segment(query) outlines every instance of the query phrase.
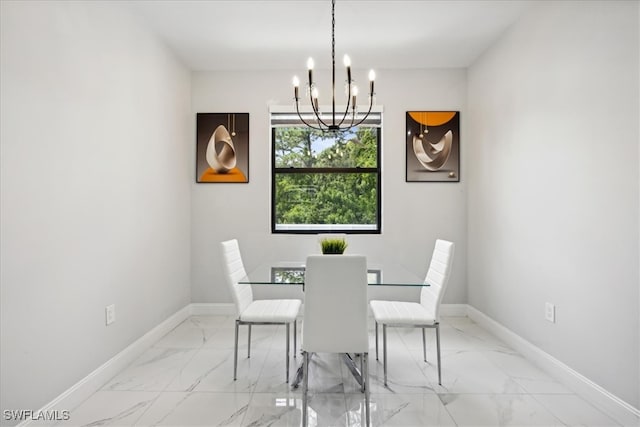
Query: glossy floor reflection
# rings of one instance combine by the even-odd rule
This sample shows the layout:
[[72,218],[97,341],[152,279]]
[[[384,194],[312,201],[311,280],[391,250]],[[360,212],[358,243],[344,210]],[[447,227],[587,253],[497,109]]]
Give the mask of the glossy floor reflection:
[[[159,341],[136,361],[78,407],[71,411],[71,419],[58,425],[99,426],[299,426],[301,422],[301,389],[292,390],[285,382],[284,367],[285,334],[281,326],[255,326],[252,331],[251,359],[246,358],[246,328],[241,328],[238,380],[233,382],[233,318],[220,316],[194,316],[181,324]],[[372,323],[370,360],[372,424],[379,426],[621,426],[617,422],[546,374],[466,317],[446,317],[441,325],[443,386],[437,384],[434,335],[428,331],[428,364],[422,361],[421,335],[419,330],[390,328],[388,334],[388,388],[382,384],[382,361],[376,361]],[[309,426],[361,426],[364,422],[364,397],[355,381],[337,355],[321,354],[313,357],[310,372]],[[301,356],[291,363],[292,378]],[[627,425],[638,426],[638,420],[631,419]]]

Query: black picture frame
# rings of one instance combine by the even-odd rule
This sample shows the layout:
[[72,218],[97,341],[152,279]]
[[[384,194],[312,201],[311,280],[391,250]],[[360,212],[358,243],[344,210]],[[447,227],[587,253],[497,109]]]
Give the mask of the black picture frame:
[[196,113],[196,183],[249,183],[249,113]]
[[406,182],[460,182],[460,111],[406,111]]

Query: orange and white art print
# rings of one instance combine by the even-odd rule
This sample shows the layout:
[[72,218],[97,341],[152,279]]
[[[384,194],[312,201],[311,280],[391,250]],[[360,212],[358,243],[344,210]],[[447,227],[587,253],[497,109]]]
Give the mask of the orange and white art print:
[[406,182],[459,182],[460,156],[460,141],[459,137],[460,121],[458,111],[407,111],[406,116]]
[[197,129],[196,154],[196,183],[249,183],[249,113],[197,113],[196,125]]

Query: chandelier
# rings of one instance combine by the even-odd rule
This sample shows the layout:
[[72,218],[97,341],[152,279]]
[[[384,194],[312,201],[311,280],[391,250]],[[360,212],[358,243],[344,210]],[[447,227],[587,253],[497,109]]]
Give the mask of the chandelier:
[[371,111],[374,101],[374,89],[375,71],[369,70],[369,103],[367,112],[363,116],[358,113],[357,102],[358,89],[351,77],[351,65],[350,58],[345,54],[344,59],[344,64],[346,68],[347,79],[345,84],[346,90],[346,106],[343,111],[336,111],[336,98],[335,94],[336,88],[335,53],[335,0],[332,0],[332,31],[331,35],[332,45],[332,112],[320,112],[318,99],[319,95],[318,89],[313,79],[314,62],[312,58],[308,59],[307,65],[308,71],[308,81],[306,93],[309,97],[310,104],[313,112],[313,117],[306,121],[300,111],[300,104],[299,89],[300,81],[296,75],[293,79],[295,106],[299,118],[307,127],[325,132],[331,132],[346,131],[363,123]]

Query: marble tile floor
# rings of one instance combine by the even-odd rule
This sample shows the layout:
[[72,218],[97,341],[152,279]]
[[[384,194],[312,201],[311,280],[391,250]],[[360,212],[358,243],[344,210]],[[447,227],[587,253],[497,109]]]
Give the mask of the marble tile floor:
[[[285,335],[283,326],[253,326],[251,358],[246,358],[246,327],[241,327],[238,380],[233,382],[233,344],[234,318],[227,316],[194,316],[185,321],[151,347],[138,359],[71,412],[69,420],[56,424],[60,426],[301,426],[301,387],[293,390],[285,381],[284,362]],[[371,409],[373,426],[601,426],[640,425],[639,419],[630,419],[627,424],[620,424],[546,374],[466,317],[445,317],[441,325],[443,386],[437,385],[434,330],[427,330],[429,363],[423,362],[420,330],[388,328],[389,377],[388,388],[383,385],[382,359],[376,362],[373,322],[370,331],[370,355]],[[314,356],[310,371],[309,426],[360,426],[364,424],[364,395],[360,393],[358,385],[337,355],[319,354]],[[291,377],[301,358],[291,359]]]

